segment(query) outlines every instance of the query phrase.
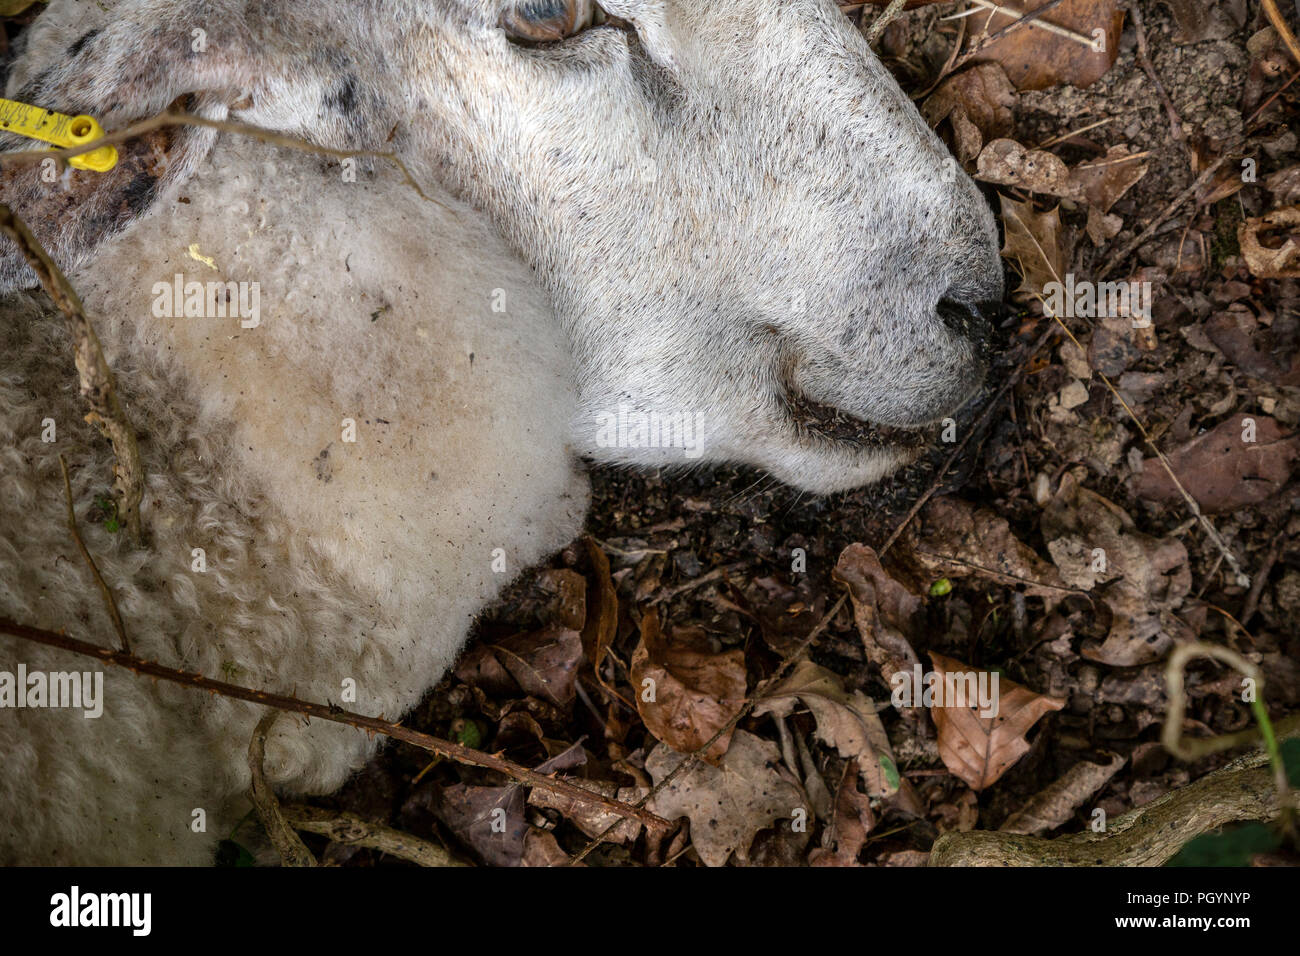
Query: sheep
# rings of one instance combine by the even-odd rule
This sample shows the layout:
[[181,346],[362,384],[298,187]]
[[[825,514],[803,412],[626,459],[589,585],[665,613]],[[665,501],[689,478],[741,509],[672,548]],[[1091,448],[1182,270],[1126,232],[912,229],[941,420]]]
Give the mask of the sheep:
[[[993,214],[832,0],[521,2],[514,0],[247,0],[127,0],[98,4],[53,0],[29,30],[6,85],[10,97],[122,127],[178,104],[199,117],[250,124],[335,150],[395,153],[428,198],[375,159],[338,160],[197,126],[166,126],[122,145],[115,170],[43,177],[29,164],[0,169],[0,195],[31,227],[83,296],[138,432],[147,480],[142,547],[85,518],[110,474],[110,453],[85,423],[62,320],[29,291],[35,278],[8,243],[0,252],[5,332],[0,367],[0,614],[30,625],[113,639],[95,587],[67,531],[59,454],[69,459],[84,538],[115,593],[137,654],[183,669],[398,718],[451,666],[476,616],[514,576],[578,535],[590,498],[582,460],[654,468],[742,462],[815,494],[866,485],[916,457],[928,425],[950,414],[980,387],[988,361],[986,308],[1003,294]],[[106,670],[100,717],[81,709],[4,706],[3,673],[51,674],[85,669],[85,662],[0,635],[0,862],[202,864],[247,805],[247,746],[261,708]],[[286,795],[332,792],[378,745],[352,728],[280,721],[267,743],[267,778]]]

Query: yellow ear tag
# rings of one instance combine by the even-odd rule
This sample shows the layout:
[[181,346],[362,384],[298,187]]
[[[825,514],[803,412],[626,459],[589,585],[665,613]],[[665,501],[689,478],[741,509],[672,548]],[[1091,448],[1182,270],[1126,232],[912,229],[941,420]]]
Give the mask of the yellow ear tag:
[[[71,116],[10,100],[0,98],[0,131],[10,132],[65,148],[81,146],[104,136],[104,130],[96,120],[88,115]],[[118,161],[117,149],[110,145],[67,159],[68,164],[75,168],[102,172],[112,169]]]

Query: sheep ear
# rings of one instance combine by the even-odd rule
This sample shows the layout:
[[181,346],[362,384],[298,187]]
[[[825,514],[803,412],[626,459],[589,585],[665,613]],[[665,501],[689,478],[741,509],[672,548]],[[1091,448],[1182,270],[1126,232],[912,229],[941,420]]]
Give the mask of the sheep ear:
[[[186,181],[216,139],[214,130],[172,126],[159,128],[117,145],[118,163],[106,172],[72,169],[59,173],[52,162],[0,163],[0,200],[22,219],[65,274],[85,263],[102,243],[148,212],[157,201]],[[12,243],[0,239],[0,292],[37,285],[36,277]]]

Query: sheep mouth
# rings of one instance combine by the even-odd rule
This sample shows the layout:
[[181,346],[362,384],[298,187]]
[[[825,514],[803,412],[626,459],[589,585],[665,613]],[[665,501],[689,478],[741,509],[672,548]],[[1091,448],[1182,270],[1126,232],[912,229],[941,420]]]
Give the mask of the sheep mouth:
[[921,450],[929,442],[938,426],[934,425],[918,428],[907,428],[885,425],[858,418],[840,408],[813,400],[793,386],[787,384],[783,396],[786,410],[797,428],[835,443],[855,446],[884,447]]

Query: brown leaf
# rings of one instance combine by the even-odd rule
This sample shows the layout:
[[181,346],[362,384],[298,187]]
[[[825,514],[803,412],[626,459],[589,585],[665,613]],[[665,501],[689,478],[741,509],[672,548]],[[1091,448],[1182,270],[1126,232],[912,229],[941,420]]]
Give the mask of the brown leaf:
[[596,588],[588,592],[588,605],[585,625],[582,630],[582,643],[584,651],[599,680],[604,684],[601,665],[617,631],[618,617],[618,604],[617,593],[611,577],[609,561],[600,546],[589,536],[584,541],[596,581]]
[[1261,278],[1300,278],[1300,205],[1275,210],[1261,217],[1249,218],[1238,226],[1238,240],[1242,255],[1252,274]]
[[982,63],[957,73],[945,80],[926,101],[922,108],[923,115],[930,127],[937,127],[944,119],[949,119],[953,127],[957,157],[964,164],[975,159],[985,142],[1010,135],[1014,126],[1015,93],[1001,67],[995,63]]
[[1107,764],[1097,764],[1081,760],[1062,776],[1029,799],[1021,809],[1011,815],[999,829],[1003,832],[1030,835],[1040,835],[1068,823],[1078,809],[1110,780],[1125,764],[1126,758],[1115,753]]
[[1245,374],[1279,386],[1300,387],[1300,349],[1296,348],[1296,322],[1285,323],[1289,328],[1283,330],[1283,320],[1275,321],[1272,327],[1264,327],[1246,305],[1237,303],[1206,320],[1204,330],[1210,341],[1235,365]]
[[550,627],[542,630],[513,636],[489,646],[492,652],[524,692],[560,706],[573,702],[578,666],[582,659],[581,637],[577,631],[559,627]]
[[878,715],[875,703],[860,691],[848,693],[838,675],[805,659],[798,662],[788,676],[765,692],[753,710],[755,716],[771,713],[781,716],[789,716],[798,698],[812,713],[817,723],[816,736],[844,757],[858,759],[864,782],[870,795],[880,797],[891,796],[899,790],[899,776],[891,745]]
[[910,672],[918,660],[907,635],[911,633],[922,602],[884,570],[874,550],[864,545],[854,543],[842,552],[833,573],[834,579],[848,587],[856,622],[868,659],[887,685],[897,672]]
[[502,787],[485,787],[457,784],[443,787],[433,803],[434,814],[488,866],[518,866],[523,856],[526,833],[530,830],[524,818],[525,804],[524,788],[517,785]]
[[1300,165],[1294,165],[1268,175],[1265,180],[1265,188],[1272,194],[1274,206],[1293,206],[1300,202]]
[[1135,184],[1148,172],[1148,165],[1145,159],[1127,159],[1137,151],[1126,145],[1110,146],[1104,158],[1083,163],[1070,170],[1070,181],[1077,198],[1104,214]]
[[[648,802],[648,809],[669,821],[685,815],[691,823],[691,840],[702,861],[709,866],[723,866],[734,851],[742,862],[755,834],[781,818],[792,819],[797,808],[812,814],[801,788],[782,777],[774,767],[781,760],[777,745],[740,730],[718,768],[700,761],[685,770]],[[662,743],[647,756],[646,769],[658,786],[686,757]]]
[[[639,835],[642,827],[641,823],[635,819],[623,818],[612,811],[605,810],[595,804],[541,788],[532,788],[527,801],[533,806],[557,811],[570,820],[587,836],[594,837],[602,833],[612,824],[619,824],[604,838],[613,842],[627,844],[634,842]],[[646,788],[630,787],[620,788],[612,782],[578,779],[568,779],[572,785],[627,803],[634,803],[650,791]]]
[[548,610],[550,621],[570,630],[580,631],[584,628],[586,617],[586,579],[575,571],[564,569],[547,569],[538,573],[536,580],[537,586],[552,595],[553,599]]
[[852,867],[858,865],[858,857],[876,823],[875,815],[871,809],[869,796],[857,789],[859,770],[856,759],[850,759],[847,764],[836,797],[833,819],[823,838],[823,846],[810,851],[808,862],[814,866]]
[[[521,867],[552,867],[571,866],[570,858],[559,845],[554,834],[530,827],[525,838],[525,846],[520,863]],[[586,863],[575,864],[585,867]]]
[[[1300,439],[1286,436],[1278,422],[1268,416],[1237,414],[1167,455],[1175,475],[1204,511],[1211,513],[1234,510],[1267,500],[1287,484],[1300,449]],[[1135,486],[1136,495],[1147,500],[1179,504],[1183,498],[1157,458],[1147,458]],[[1253,422],[1254,442],[1243,440],[1251,434],[1248,422]]]
[[1065,162],[1052,153],[1043,150],[1029,149],[1011,139],[1003,138],[988,142],[978,157],[976,178],[991,183],[1015,186],[1034,192],[1075,199],[1077,190],[1071,180],[1070,170]]
[[1050,607],[1065,596],[1067,588],[1054,567],[1046,562],[1014,536],[1007,521],[991,510],[978,508],[960,499],[942,496],[933,499],[921,512],[922,522],[912,527],[907,537],[909,555],[930,578],[979,576],[1006,585],[1022,585],[1027,595],[1044,597]]
[[1112,625],[1103,643],[1088,642],[1080,649],[1083,656],[1115,666],[1135,667],[1163,658],[1175,643],[1196,637],[1175,613],[1191,590],[1192,579],[1186,549],[1176,538],[1159,539],[1138,532],[1132,519],[1115,504],[1081,486],[1067,473],[1062,479],[1059,491],[1043,510],[1042,533],[1048,540],[1048,550],[1067,585],[1098,593],[1112,612]]
[[[674,632],[674,640],[666,640],[661,632],[657,610],[650,609],[642,619],[641,639],[631,659],[631,674],[638,710],[647,728],[654,737],[680,752],[692,752],[703,746],[739,712],[744,703],[747,685],[743,650],[738,649],[717,653],[706,650],[695,629],[682,629]],[[732,734],[724,734],[710,748],[704,758],[715,765],[727,751]]]
[[1061,281],[1066,272],[1064,261],[1065,253],[1058,208],[1044,213],[1034,212],[1031,202],[1020,203],[1004,195],[1000,197],[1002,219],[1005,229],[1005,239],[1001,255],[1015,264],[1022,277],[1017,293],[1041,294],[1048,283]]
[[[1065,83],[1081,88],[1089,86],[1107,72],[1118,55],[1123,19],[1117,0],[1065,0],[1060,5],[1044,15],[1041,21],[1065,28],[1091,40],[1098,29],[1102,30],[1100,50],[1033,25],[1020,26],[981,50],[976,57],[976,62],[999,62],[1017,90],[1040,90]],[[988,28],[990,34],[1011,24],[1021,15],[1004,10],[993,15]],[[1040,7],[1049,0],[1024,0],[1018,10],[1028,13]],[[978,18],[982,21],[987,15],[981,12]]]
[[[939,754],[949,770],[977,791],[984,789],[996,781],[1030,749],[1025,736],[1034,724],[1048,712],[1061,709],[1065,702],[1037,694],[1002,677],[999,681],[996,716],[981,717],[977,706],[936,706],[931,709],[938,735]],[[971,673],[971,669],[952,659],[931,651],[930,655],[937,673]]]

